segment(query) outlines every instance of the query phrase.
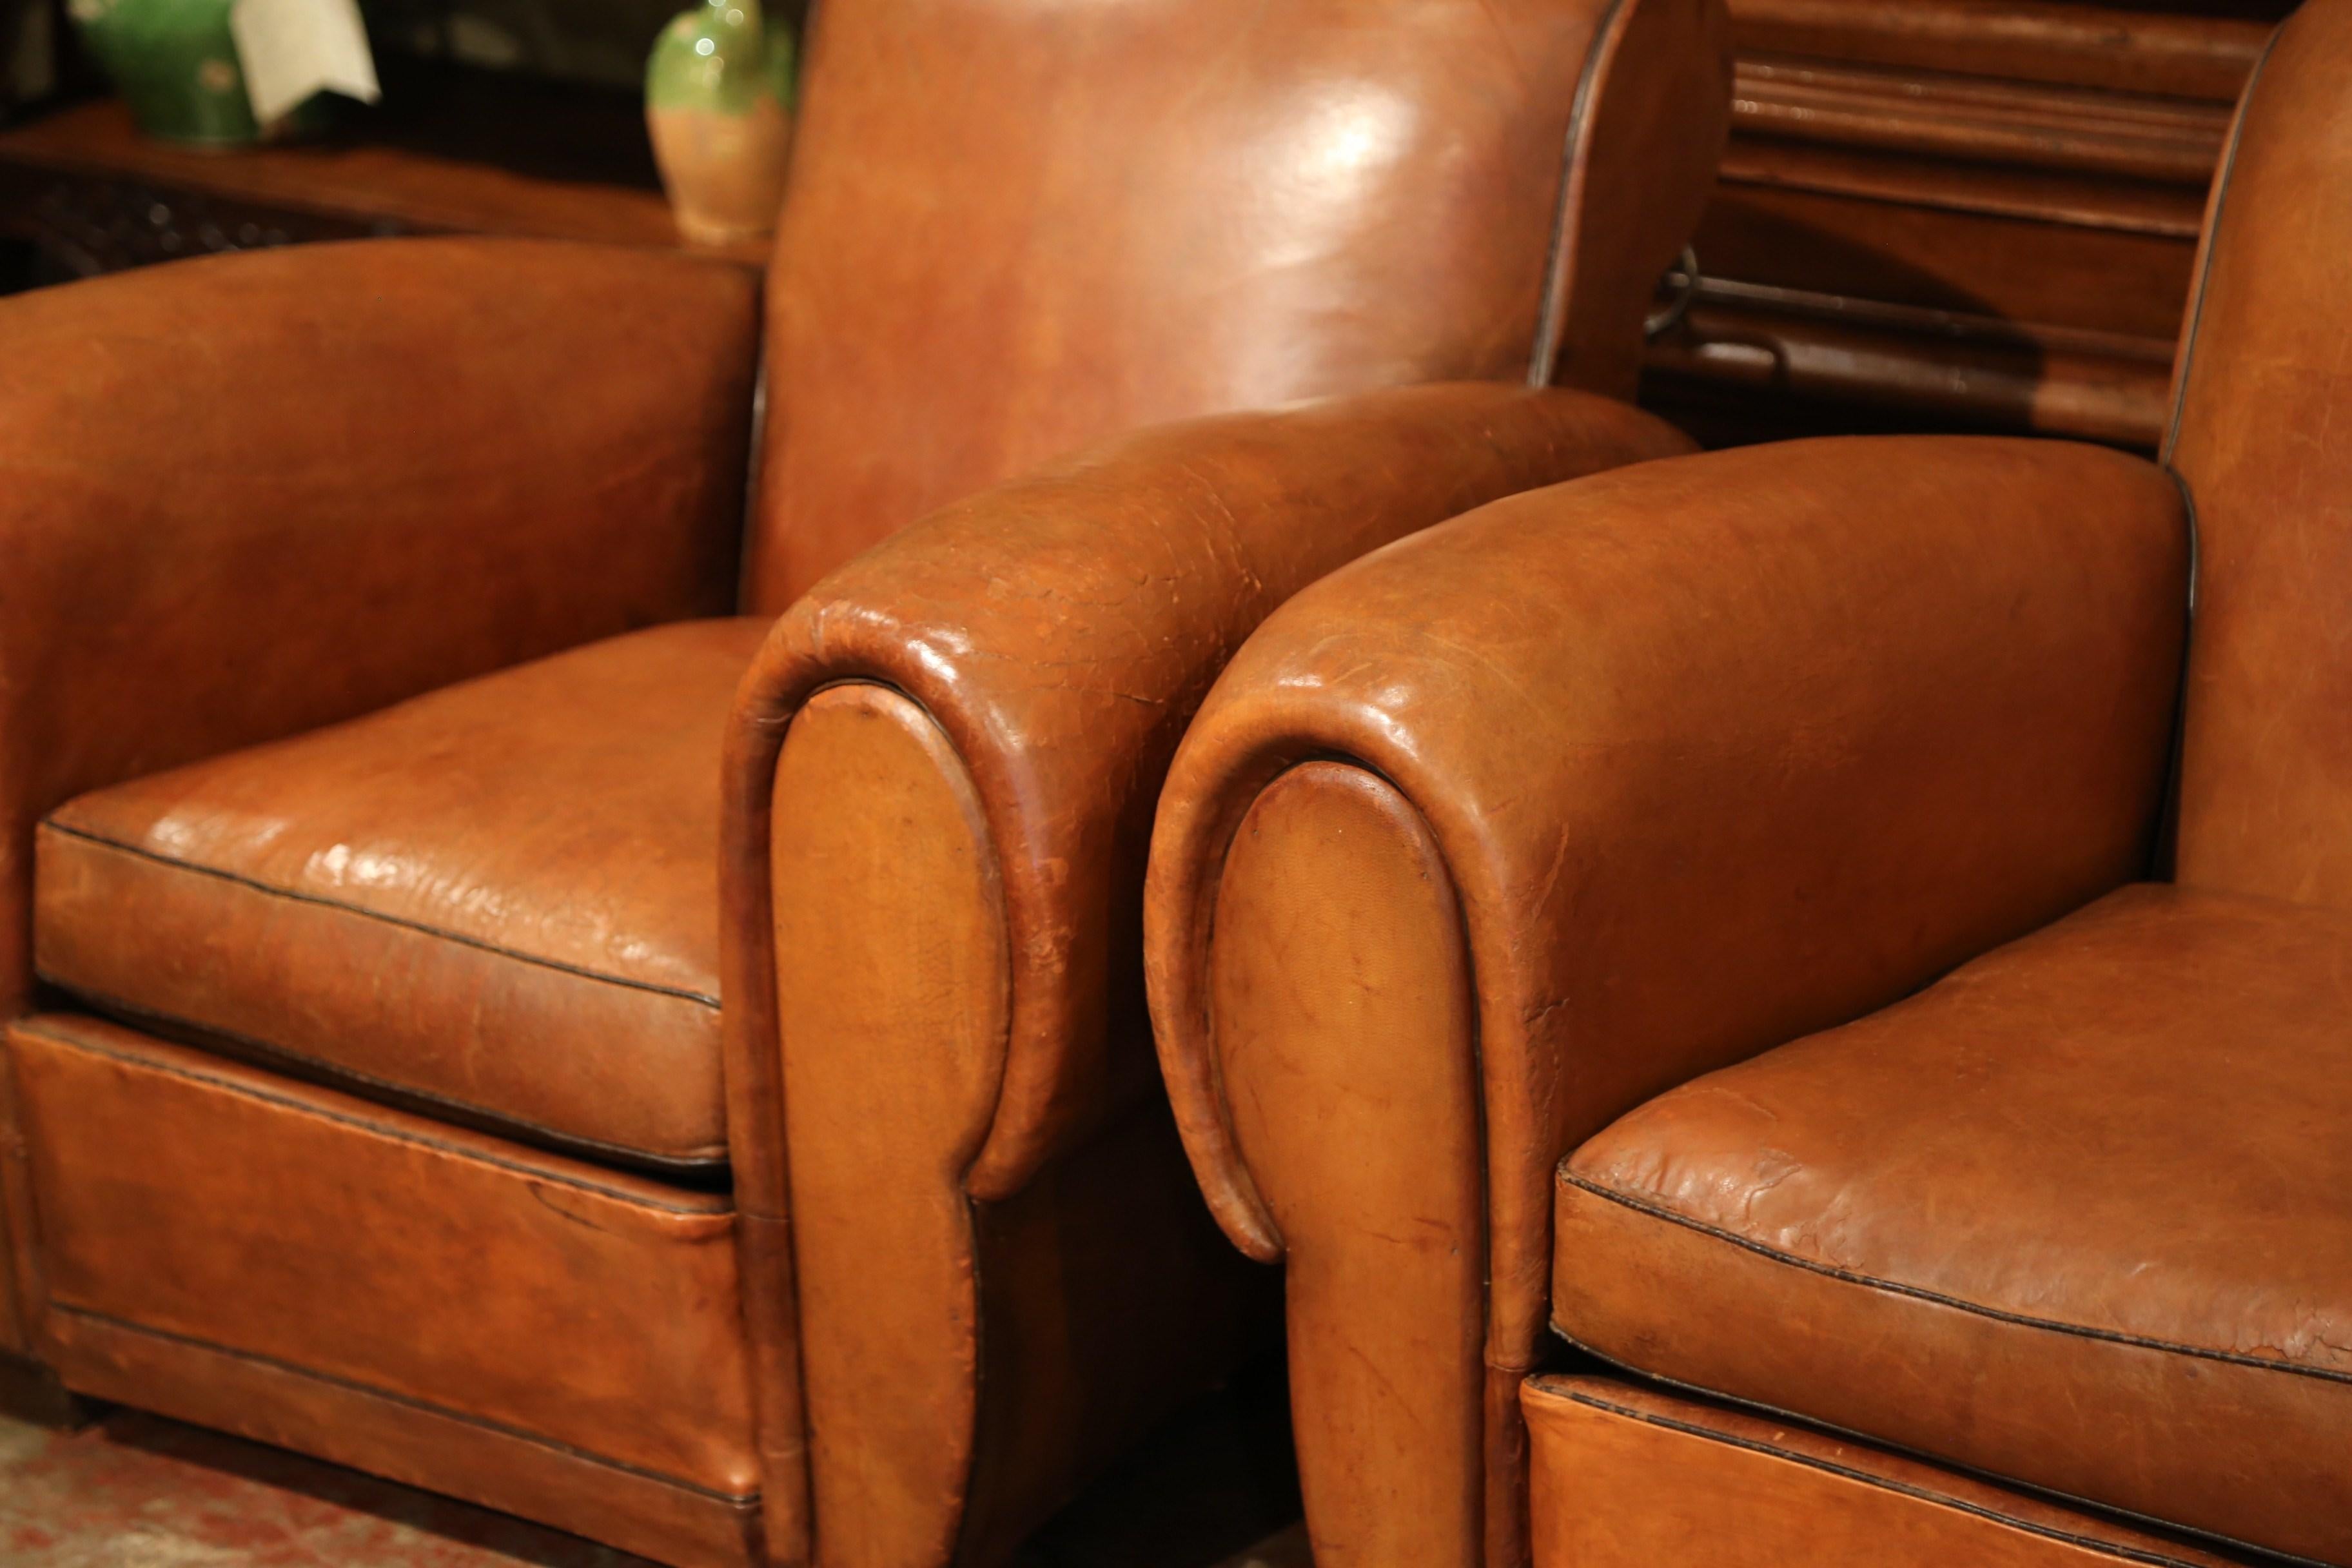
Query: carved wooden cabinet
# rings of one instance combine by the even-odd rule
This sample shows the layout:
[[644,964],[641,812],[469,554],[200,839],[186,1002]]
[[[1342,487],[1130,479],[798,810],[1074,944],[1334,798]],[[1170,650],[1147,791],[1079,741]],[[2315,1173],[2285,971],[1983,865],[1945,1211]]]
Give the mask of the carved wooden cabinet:
[[1739,47],[1733,142],[1696,247],[1701,279],[1684,325],[1654,344],[1645,397],[1716,441],[1827,430],[1944,427],[2032,430],[2147,447],[2155,445],[2206,197],[2239,90],[2287,2],[2155,7],[1964,0],[1731,0]]

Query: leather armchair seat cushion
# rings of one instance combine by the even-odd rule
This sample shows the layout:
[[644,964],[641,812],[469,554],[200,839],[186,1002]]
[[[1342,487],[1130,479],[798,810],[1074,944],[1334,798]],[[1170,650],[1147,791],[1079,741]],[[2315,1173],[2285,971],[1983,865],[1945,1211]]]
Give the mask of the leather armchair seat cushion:
[[377,1099],[553,1147],[678,1174],[719,1173],[726,1159],[718,996],[717,849],[721,736],[728,706],[769,625],[750,619],[664,625],[488,675],[341,724],[85,795],[51,814],[37,834],[36,965],[47,982],[163,1032]]
[[1698,1079],[1627,1114],[1562,1163],[1558,1191],[1553,1312],[1562,1334],[1626,1366],[1975,1469],[2187,1529],[2328,1563],[2352,1564],[2352,918],[2252,898],[2139,885],[1966,966],[1900,1005]]

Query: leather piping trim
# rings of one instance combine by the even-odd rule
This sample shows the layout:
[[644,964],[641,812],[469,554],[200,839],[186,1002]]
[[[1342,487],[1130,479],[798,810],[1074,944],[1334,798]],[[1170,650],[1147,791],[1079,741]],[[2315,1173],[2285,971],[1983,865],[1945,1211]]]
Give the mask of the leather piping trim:
[[2273,30],[2249,75],[2217,174],[2209,220],[2172,394],[2172,406],[2158,460],[2168,470],[2185,413],[2187,393],[2200,342],[2208,288],[2219,247],[2218,239],[2230,196],[2244,128],[2265,67],[2286,24],[2283,23]]
[[2200,527],[2196,499],[2184,476],[2168,467],[2163,471],[2174,482],[2183,506],[2186,528],[2188,582],[2184,629],[2164,788],[2158,809],[2155,841],[2148,858],[2151,880],[2168,881],[2175,879],[2179,849],[2179,823],[2185,758],[2190,658],[2196,628],[2200,554]]
[[1900,1455],[1982,1480],[1988,1484],[2028,1491],[2063,1505],[2162,1532],[2184,1536],[2247,1554],[2258,1561],[2284,1563],[2301,1568],[2335,1568],[2330,1564],[2277,1549],[2263,1547],[2216,1531],[2194,1530],[2143,1513],[1965,1465],[1930,1454],[1905,1448],[1871,1435],[1762,1401],[1747,1398],[1642,1369],[1600,1350],[1567,1332],[1554,1319],[1552,1332],[1574,1350],[1629,1377],[1703,1400],[1727,1405],[1792,1425]]
[[129,1020],[171,1042],[230,1057],[249,1065],[380,1102],[394,1110],[447,1117],[468,1130],[533,1143],[552,1152],[627,1166],[677,1181],[707,1183],[730,1170],[727,1146],[721,1142],[712,1153],[662,1154],[575,1133],[386,1079],[230,1030],[173,1017],[36,969],[36,979],[84,1001],[105,1016]]
[[765,439],[768,412],[768,324],[762,301],[755,329],[755,365],[749,425],[749,440],[743,468],[743,483],[736,566],[736,587],[733,601],[738,615],[750,613],[753,542],[761,532],[760,499],[765,466]]
[[35,1021],[20,1019],[11,1026],[63,1047],[97,1055],[125,1065],[216,1089],[394,1142],[404,1143],[546,1183],[574,1188],[634,1206],[683,1215],[733,1219],[735,1205],[722,1194],[713,1194],[708,1204],[671,1203],[570,1173],[493,1154],[366,1118],[309,1103],[292,1095],[276,1093],[230,1078],[178,1064],[154,1060],[138,1054],[44,1027]]
[[[1374,763],[1343,750],[1309,750],[1283,763],[1252,789],[1232,816],[1232,830],[1219,838],[1213,872],[1205,870],[1199,885],[1209,907],[1201,943],[1204,971],[1217,940],[1214,914],[1234,840],[1257,800],[1292,773],[1313,763],[1329,763],[1360,771],[1396,794],[1428,836],[1454,901],[1469,1006],[1471,1068],[1475,1089],[1481,1237],[1492,1272],[1492,1175],[1484,1046],[1484,1013],[1477,970],[1477,952],[1469,926],[1467,902],[1444,839],[1407,787]],[[1215,1024],[1212,1016],[1204,1030],[1209,1081],[1233,1163],[1246,1174],[1261,1225],[1286,1254],[1287,1245],[1259,1193],[1255,1173],[1249,1172],[1232,1126],[1232,1098],[1227,1089],[1221,1054],[1214,1049]],[[1532,1368],[1501,1365],[1491,1353],[1492,1297],[1490,1279],[1482,1334],[1481,1363],[1490,1370],[1525,1374]]]
[[264,1355],[137,1322],[66,1302],[52,1301],[51,1310],[110,1328],[196,1349],[383,1401],[520,1441],[575,1459],[665,1485],[738,1509],[758,1505],[760,1493],[727,1493],[689,1480],[578,1447],[546,1436],[415,1397]]
[[2041,1537],[2154,1568],[2198,1568],[2186,1560],[2107,1542],[2035,1522],[1908,1483],[1766,1443],[1623,1406],[1580,1391],[1558,1391],[1553,1396],[1660,1428],[1777,1458],[1927,1503],[1977,1517]]
[[[1204,973],[1216,941],[1214,915],[1234,845],[1247,816],[1259,799],[1291,773],[1312,763],[1330,763],[1360,771],[1395,793],[1427,836],[1454,900],[1468,1007],[1470,1067],[1474,1088],[1479,1227],[1484,1281],[1480,1300],[1479,1358],[1482,1372],[1525,1377],[1533,1368],[1503,1364],[1495,1353],[1493,1152],[1489,1132],[1488,1079],[1485,1061],[1485,1013],[1468,904],[1444,838],[1405,785],[1370,760],[1340,749],[1317,749],[1296,756],[1256,784],[1233,815],[1231,830],[1218,838],[1213,874],[1203,874],[1199,888],[1210,909],[1201,945]],[[1203,1031],[1210,1084],[1231,1161],[1245,1176],[1263,1226],[1284,1250],[1286,1270],[1287,1245],[1264,1201],[1255,1173],[1249,1171],[1233,1127],[1231,1103],[1212,1016]],[[1476,1467],[1478,1481],[1475,1507],[1483,1543],[1495,1533],[1491,1506],[1495,1479],[1488,1463],[1486,1390],[1481,1389]],[[1529,1530],[1524,1466],[1518,1475],[1517,1530],[1523,1543]],[[1516,1403],[1510,1403],[1505,1422],[1520,1421]]]
[[262,894],[332,910],[415,931],[510,960],[588,980],[690,1002],[715,1012],[720,1008],[720,999],[713,994],[620,976],[560,960],[527,953],[425,922],[367,909],[349,902],[276,886],[242,874],[173,858],[57,822],[54,818],[42,821],[37,827],[177,870],[222,880]]
[[1552,385],[1560,341],[1565,334],[1570,262],[1569,245],[1572,201],[1578,185],[1578,151],[1588,131],[1592,96],[1627,0],[1612,0],[1595,28],[1571,102],[1551,233],[1542,280],[1543,295],[1527,378],[1527,385],[1538,390]]
[[1586,1193],[1646,1216],[1673,1224],[1780,1263],[1849,1284],[1925,1301],[2007,1324],[2286,1374],[2352,1385],[2352,1373],[2298,1365],[2234,1352],[2196,1346],[2015,1313],[1915,1286],[1886,1280],[1805,1259],[1596,1184],[1563,1169],[1559,1180]]
[[[981,827],[997,911],[1004,921],[1004,1032],[997,1036],[997,1082],[988,1092],[988,1121],[971,1157],[955,1175],[956,1185],[975,1204],[1001,1204],[1019,1193],[1051,1158],[1033,1159],[1016,1184],[991,1185],[985,1194],[971,1190],[971,1174],[984,1164],[997,1136],[997,1125],[1004,1117],[1004,1080],[1011,1074],[1021,1009],[1021,955],[1031,935],[1021,930],[1021,916],[1004,889],[1012,883],[1004,844],[1019,837],[1003,831],[1019,821],[1005,823],[990,799],[954,731],[927,700],[882,668],[861,671],[854,668],[815,684],[794,704],[767,767],[767,798],[776,795],[776,771],[791,735],[791,724],[819,697],[837,687],[871,687],[905,700],[931,724],[981,808]],[[1024,807],[1014,804],[1001,813],[1008,818],[1021,818]],[[769,929],[774,930],[774,904],[769,905]],[[972,729],[993,729],[986,717]],[[774,886],[769,886],[769,896],[774,897]]]

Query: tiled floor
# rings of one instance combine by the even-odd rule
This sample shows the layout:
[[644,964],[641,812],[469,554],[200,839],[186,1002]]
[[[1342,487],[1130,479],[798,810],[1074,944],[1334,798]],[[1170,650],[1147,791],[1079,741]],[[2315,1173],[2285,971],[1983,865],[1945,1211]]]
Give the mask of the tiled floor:
[[[0,1563],[8,1568],[648,1568],[638,1559],[507,1517],[285,1453],[135,1412],[118,1411],[94,1426],[65,1435],[0,1417]],[[1050,1523],[1024,1552],[1019,1568],[1307,1568],[1296,1531],[1246,1547],[1297,1513],[1278,1403],[1261,1375],[1183,1413],[1139,1452]]]
[[0,1562],[16,1568],[637,1568],[639,1560],[509,1519],[273,1450],[136,1413],[121,1413],[79,1434],[58,1434],[12,1422],[0,1422]]

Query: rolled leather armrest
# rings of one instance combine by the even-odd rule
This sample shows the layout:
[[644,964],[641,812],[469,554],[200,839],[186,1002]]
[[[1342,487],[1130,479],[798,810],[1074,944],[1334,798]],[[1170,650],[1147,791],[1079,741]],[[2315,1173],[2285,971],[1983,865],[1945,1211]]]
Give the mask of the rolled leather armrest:
[[383,240],[224,257],[35,292],[0,305],[0,1004],[19,1012],[28,989],[31,826],[67,797],[102,784],[331,721],[478,672],[646,624],[726,610],[740,547],[756,340],[756,279],[741,269],[616,248],[516,241]]
[[[781,619],[740,692],[730,740],[725,852],[729,1026],[740,1034],[733,1070],[767,1073],[776,1033],[769,829],[774,813],[825,811],[827,800],[772,800],[785,731],[813,691],[857,680],[894,688],[929,714],[969,773],[995,861],[1010,948],[1009,1017],[992,1115],[968,1176],[976,1197],[1013,1192],[1069,1131],[1105,1110],[1115,1083],[1150,1081],[1150,1054],[1142,1039],[1138,912],[1149,827],[1161,777],[1189,717],[1230,654],[1269,611],[1309,582],[1368,550],[1506,494],[1691,447],[1673,427],[1621,403],[1579,392],[1465,384],[1391,390],[1274,411],[1190,420],[1130,436],[934,514],[829,576]],[[1123,1002],[1135,1025],[1126,1062],[1113,1061],[1114,1013]]]
[[763,1410],[805,1412],[806,1468],[783,1421],[762,1423],[772,1495],[808,1483],[819,1528],[889,1560],[941,1560],[954,1540],[1009,1544],[1109,1453],[1236,1361],[1268,1322],[1269,1282],[1226,1247],[1202,1212],[1158,1086],[1141,997],[1139,899],[1152,807],[1177,737],[1226,658],[1270,608],[1321,574],[1387,541],[1517,489],[1688,447],[1685,437],[1629,406],[1587,394],[1465,384],[1396,391],[1150,429],[937,513],[826,578],[779,622],[739,693],[725,763],[721,974],[736,1195],[752,1260],[744,1278],[754,1321],[795,1321],[796,1347],[762,1360]]
[[[1232,661],[1185,739],[1162,793],[1147,895],[1147,965],[1160,1057],[1195,1170],[1230,1236],[1258,1258],[1290,1258],[1294,1385],[1310,1404],[1318,1366],[1374,1405],[1356,1367],[1391,1354],[1391,1380],[1407,1377],[1470,1318],[1461,1400],[1488,1402],[1489,1442],[1508,1448],[1510,1384],[1537,1357],[1546,1317],[1551,1166],[1613,1116],[1678,1081],[1889,1003],[1948,968],[2144,872],[2160,807],[2184,645],[2189,534],[2180,494],[2159,468],[2108,450],[2044,441],[1901,437],[1822,440],[1682,458],[1505,500],[1338,572],[1276,611]],[[1382,1341],[1422,1273],[1412,1249],[1428,1238],[1460,1267],[1462,1300]],[[1508,1460],[1488,1450],[1487,1557],[1509,1549]],[[1323,1332],[1357,1337],[1342,1366],[1301,1350]],[[1301,1458],[1337,1424],[1301,1408]],[[1395,1246],[1384,1264],[1351,1271],[1336,1256]],[[1454,1164],[1381,1187],[1445,1149]],[[1424,1428],[1444,1426],[1432,1395],[1409,1414]]]

